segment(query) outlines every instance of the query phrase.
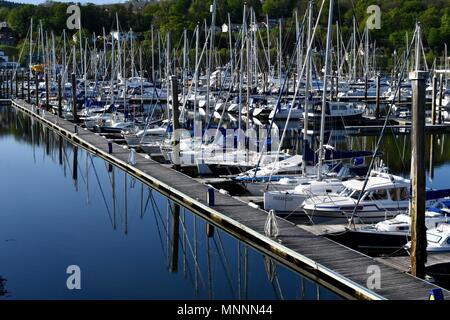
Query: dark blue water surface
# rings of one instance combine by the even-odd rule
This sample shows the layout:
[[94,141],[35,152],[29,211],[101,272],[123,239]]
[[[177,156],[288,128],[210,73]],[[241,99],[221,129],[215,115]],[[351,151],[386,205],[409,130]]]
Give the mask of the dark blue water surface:
[[[80,148],[76,148],[25,115],[9,107],[1,106],[0,113],[0,295],[3,299],[333,299],[340,298],[327,289],[279,264],[219,229],[215,229],[212,237],[206,237],[206,222],[182,207],[178,207],[167,198],[114,167],[111,172],[107,163]],[[77,265],[81,271],[81,289],[69,290],[66,283],[69,276],[67,267]],[[174,219],[179,214],[178,241],[175,234]]]

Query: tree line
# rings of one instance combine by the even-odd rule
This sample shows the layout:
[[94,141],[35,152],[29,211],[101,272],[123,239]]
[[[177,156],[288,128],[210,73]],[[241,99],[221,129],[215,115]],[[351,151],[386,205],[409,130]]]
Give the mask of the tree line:
[[[354,15],[358,23],[358,30],[362,35],[368,14],[366,10],[369,5],[375,4],[381,7],[381,29],[369,31],[371,38],[376,40],[377,47],[384,49],[384,55],[392,55],[393,51],[405,46],[407,34],[411,37],[416,21],[420,21],[423,28],[423,36],[428,58],[432,63],[434,57],[442,55],[445,43],[450,43],[450,9],[449,0],[341,0],[335,1],[334,20],[339,21],[340,29],[344,39],[348,39],[353,32],[352,20]],[[101,35],[104,27],[107,32],[115,29],[116,12],[120,22],[120,27],[124,30],[132,30],[145,36],[153,25],[163,33],[170,31],[173,36],[173,41],[179,41],[184,28],[192,32],[197,24],[204,25],[205,20],[210,23],[210,6],[213,0],[152,0],[150,1],[131,1],[127,3],[108,5],[97,5],[90,3],[81,5],[81,23],[84,33]],[[8,23],[20,43],[26,36],[30,23],[30,16],[41,23],[45,30],[51,30],[58,36],[66,26],[67,8],[70,4],[50,1],[40,5],[23,5],[0,0],[0,20]],[[303,19],[309,0],[217,0],[217,15],[216,22],[218,26],[228,21],[228,13],[233,24],[242,24],[244,2],[255,11],[257,19],[264,21],[266,14],[272,19],[283,19],[283,28],[293,29],[294,13],[297,9],[299,19]],[[286,32],[287,43],[295,43],[295,32]],[[324,6],[321,25],[326,26],[327,6]],[[314,0],[315,13],[317,13],[322,0]],[[218,41],[219,49],[226,49],[227,41]],[[323,38],[325,34],[323,29],[318,36]]]

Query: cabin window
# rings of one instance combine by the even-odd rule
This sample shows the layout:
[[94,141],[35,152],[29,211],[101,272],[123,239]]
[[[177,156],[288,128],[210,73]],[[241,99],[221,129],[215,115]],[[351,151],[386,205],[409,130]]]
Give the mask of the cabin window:
[[400,187],[400,201],[408,200],[409,196],[409,193],[407,188],[406,187],[402,187],[401,189]]
[[392,201],[401,201],[402,199],[402,189],[405,189],[403,188],[394,188],[389,190],[390,197]]
[[450,245],[450,237],[449,238],[448,237],[446,241],[448,245],[449,243]]
[[379,190],[374,190],[369,193],[369,199],[374,200],[387,200],[388,198],[387,190],[385,189],[377,189]]
[[406,187],[401,187],[403,188],[394,188],[389,190],[390,197],[392,201],[403,201],[408,200],[408,191]]

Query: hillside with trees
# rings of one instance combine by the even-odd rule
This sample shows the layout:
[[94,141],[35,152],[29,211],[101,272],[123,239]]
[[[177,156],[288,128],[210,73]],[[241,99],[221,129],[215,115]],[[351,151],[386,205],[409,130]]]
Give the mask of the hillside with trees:
[[[411,35],[417,20],[422,23],[427,59],[431,62],[443,53],[445,43],[450,43],[450,0],[340,0],[335,2],[334,20],[339,22],[341,32],[345,40],[352,34],[352,18],[356,17],[359,31],[363,33],[367,15],[366,10],[369,5],[376,4],[381,7],[381,30],[370,30],[370,37],[376,40],[377,45],[387,57],[397,48],[405,46],[407,34]],[[103,26],[108,31],[115,28],[114,20],[117,12],[122,30],[132,29],[144,38],[152,26],[163,33],[170,31],[174,42],[178,41],[184,28],[192,31],[197,24],[203,26],[205,20],[210,24],[210,8],[211,0],[182,0],[140,1],[135,0],[124,4],[102,5],[87,4],[81,5],[81,22],[83,30],[86,34],[102,34]],[[283,26],[286,30],[287,43],[294,43],[293,18],[296,9],[301,20],[309,0],[217,0],[217,26],[227,22],[229,13],[232,24],[242,23],[242,17],[244,2],[255,10],[257,19],[264,22],[266,15],[272,19],[283,19]],[[19,41],[26,37],[31,17],[40,22],[45,30],[51,30],[58,36],[65,27],[67,18],[66,9],[69,4],[49,1],[41,5],[21,5],[6,1],[0,1],[0,21],[7,21]],[[219,34],[218,46],[226,50],[227,44],[226,38],[221,42]],[[326,25],[326,10],[322,16],[322,26]],[[316,12],[322,0],[315,0]],[[319,35],[324,39],[325,33],[323,29]]]

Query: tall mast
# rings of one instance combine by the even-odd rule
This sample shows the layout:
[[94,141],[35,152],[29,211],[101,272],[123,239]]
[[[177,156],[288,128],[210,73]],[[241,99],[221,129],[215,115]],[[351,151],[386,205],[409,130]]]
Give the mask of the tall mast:
[[267,53],[268,59],[268,74],[270,75],[271,66],[270,43],[270,33],[269,20],[268,15],[266,15],[266,19],[267,37],[267,49],[268,55]]
[[31,18],[30,25],[30,31],[29,48],[29,76],[31,79],[32,69],[32,56],[33,50],[32,46],[33,42],[32,40],[33,38],[32,34],[33,30],[33,18]]
[[155,87],[155,72],[154,55],[154,29],[152,24],[151,29],[151,56],[152,74],[152,82]]
[[353,49],[353,64],[352,68],[353,74],[353,79],[355,82],[356,78],[356,63],[357,55],[356,50],[357,52],[356,45],[356,19],[354,15],[353,18]]
[[295,27],[297,43],[296,45],[297,55],[296,65],[297,67],[297,76],[299,76],[301,71],[301,63],[300,56],[301,52],[300,41],[299,42],[300,36],[300,30],[298,18],[298,10],[295,10]]
[[133,36],[133,32],[131,28],[130,29],[130,33],[129,31],[130,36],[131,50],[130,55],[131,53],[131,77],[134,77],[135,75],[135,70],[134,53],[134,49]]
[[365,51],[364,55],[365,59],[365,73],[366,79],[369,75],[369,31],[367,23],[366,22],[365,31]]
[[[308,132],[309,113],[308,115],[309,109],[309,95],[311,79],[311,54],[309,48],[311,40],[312,20],[312,11],[313,1],[311,0],[308,4],[308,20],[307,41],[306,62],[306,77],[305,90],[304,113],[304,149],[303,153],[306,154],[306,147],[309,141],[307,130]],[[306,162],[303,162],[304,166],[302,171],[305,176],[306,174]]]
[[122,71],[122,63],[121,58],[122,60],[121,51],[121,36],[119,28],[119,24],[118,15],[116,11],[116,26],[117,34],[118,40],[117,38],[118,59],[119,75],[122,76],[123,76]]
[[234,72],[234,58],[232,40],[231,23],[230,15],[228,12],[228,31],[229,37],[230,55],[230,72],[232,76]]
[[51,32],[52,44],[52,68],[53,78],[56,79],[56,60],[55,43],[55,39],[53,31]]
[[282,23],[280,18],[279,20],[279,33],[278,58],[278,76],[280,83],[280,89],[281,91],[282,67]]
[[321,115],[320,140],[319,155],[317,179],[320,180],[322,179],[322,169],[324,152],[323,149],[324,136],[325,122],[325,114],[327,103],[327,84],[330,60],[329,57],[330,57],[331,43],[332,20],[333,16],[333,0],[329,0],[329,9],[328,24],[326,45],[325,60],[324,76],[323,81],[322,106]]
[[[114,36],[114,32],[111,32],[111,84],[113,84],[114,78],[115,73],[116,75],[115,66],[115,51]],[[113,96],[113,88],[111,85],[111,93]]]
[[194,111],[194,136],[196,139],[197,135],[196,128],[197,109],[197,102],[198,82],[198,75],[199,65],[198,67],[199,62],[198,59],[199,59],[198,55],[199,47],[199,24],[197,24],[197,26],[195,30],[196,39],[195,50],[195,66],[194,71],[195,69],[194,78],[194,107],[193,105]]
[[79,38],[80,56],[80,64],[81,73],[84,74],[85,74],[85,70],[82,70],[81,67],[82,69],[84,65],[83,62],[83,53],[82,36],[81,21],[81,17],[79,17]]
[[103,65],[104,63],[103,70],[103,80],[105,80],[107,72],[107,63],[106,59],[107,55],[106,54],[107,50],[106,41],[105,29],[104,27],[102,28],[103,34]]
[[141,96],[140,103],[141,111],[143,108],[143,96],[144,92],[143,85],[143,80],[145,75],[144,75],[142,59],[142,46],[140,46],[139,49],[139,65],[140,73],[139,71],[140,78]]
[[186,90],[187,70],[187,64],[186,66],[187,58],[187,31],[188,30],[184,29],[183,34],[183,63],[182,82],[182,90],[183,104],[186,98]]
[[250,108],[250,87],[251,83],[250,68],[250,43],[249,30],[246,22],[244,29],[245,27],[246,41],[246,76],[247,80],[246,93],[246,130],[250,129],[249,128]]
[[64,71],[63,76],[63,80],[62,78],[63,83],[66,83],[66,77],[68,74],[67,70],[68,70],[67,62],[66,58],[67,59],[66,41],[66,36],[65,29],[63,31],[63,69]]
[[239,104],[238,125],[238,143],[240,143],[240,134],[242,126],[241,124],[242,112],[242,98],[243,76],[243,66],[244,68],[243,62],[244,58],[243,54],[244,48],[245,33],[246,17],[246,4],[244,4],[243,12],[243,16],[242,31],[243,29],[241,40],[240,62],[239,75]]
[[341,70],[340,59],[341,50],[340,47],[340,38],[339,27],[339,23],[340,22],[336,21],[336,36],[337,44],[336,42],[337,48],[337,77],[338,79],[337,84],[338,86],[341,73],[340,75]]

